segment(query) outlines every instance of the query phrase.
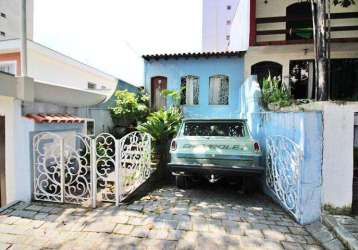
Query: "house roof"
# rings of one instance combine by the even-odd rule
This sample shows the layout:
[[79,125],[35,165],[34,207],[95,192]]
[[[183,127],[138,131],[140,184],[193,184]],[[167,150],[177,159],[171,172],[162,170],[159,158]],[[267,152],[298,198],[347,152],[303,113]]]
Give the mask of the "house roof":
[[153,60],[165,59],[165,60],[169,59],[190,58],[199,58],[220,57],[241,57],[246,53],[243,51],[224,51],[222,52],[197,52],[181,53],[167,54],[163,54],[143,55],[142,58],[146,59],[144,60],[148,60],[155,59]]
[[35,114],[29,113],[31,114],[27,114],[26,117],[33,120],[37,123],[82,123],[86,120],[83,118],[68,114]]

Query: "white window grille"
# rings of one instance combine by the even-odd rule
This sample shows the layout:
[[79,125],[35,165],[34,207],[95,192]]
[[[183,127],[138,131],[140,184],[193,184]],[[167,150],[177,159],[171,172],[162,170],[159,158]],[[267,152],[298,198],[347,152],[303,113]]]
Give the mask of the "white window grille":
[[182,94],[182,99],[181,104],[194,105],[198,105],[199,103],[199,77],[195,76],[186,76],[184,77],[183,77],[181,82]]
[[224,75],[214,75],[216,76],[211,76],[209,80],[209,104],[212,105],[228,105],[229,103],[229,77]]
[[2,61],[4,62],[0,62],[0,72],[3,72],[14,75],[16,74],[16,61]]

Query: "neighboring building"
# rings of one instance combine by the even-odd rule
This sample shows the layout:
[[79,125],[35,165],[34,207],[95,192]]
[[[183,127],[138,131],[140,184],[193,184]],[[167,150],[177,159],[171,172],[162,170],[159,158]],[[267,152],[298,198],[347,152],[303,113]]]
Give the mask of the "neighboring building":
[[[257,75],[259,83],[269,74],[281,78],[283,83],[287,86],[295,99],[315,99],[315,70],[311,5],[309,1],[283,0],[251,0],[249,1],[240,1],[232,24],[230,50],[245,50],[245,79],[251,75]],[[353,174],[353,166],[354,118],[358,111],[358,50],[358,4],[346,8],[331,5],[331,32],[330,55],[331,59],[329,95],[330,100],[347,102],[337,104],[333,102],[313,103],[300,108],[306,110],[323,110],[323,141],[318,143],[322,143],[323,147],[322,164],[322,204],[337,208],[350,208],[355,202],[358,208],[358,200],[352,202],[352,197],[358,197],[358,188],[352,190]],[[353,186],[358,187],[358,181]]]
[[204,52],[221,51],[225,51],[229,50],[230,34],[232,22],[235,15],[237,6],[240,0],[203,0],[203,9],[202,44],[202,49]]
[[[43,82],[55,82],[56,84],[84,90],[89,90],[105,94],[109,97],[111,96],[117,84],[117,78],[101,71],[62,54],[33,41],[28,40],[28,75],[38,81]],[[20,40],[18,39],[10,40],[0,41],[0,71],[1,71],[15,75],[20,75],[21,71],[20,54]]]
[[244,80],[243,76],[244,64],[243,53],[239,52],[219,52],[217,53],[209,52],[207,53],[200,53],[153,55],[149,55],[143,56],[145,63],[145,89],[151,96],[151,106],[155,111],[170,104],[168,100],[161,94],[162,90],[166,89],[179,91],[182,87],[186,87],[182,95],[182,102],[185,117],[239,118],[241,105],[239,96],[240,92],[240,87]]
[[[257,74],[259,82],[270,73],[281,78],[285,85],[290,87],[291,92],[295,99],[314,99],[316,86],[314,85],[315,73],[312,20],[311,5],[309,1],[298,2],[294,0],[285,1],[277,0],[262,1],[258,0],[252,0],[239,5],[233,25],[230,48],[236,50],[247,50],[245,61],[245,77]],[[358,65],[358,4],[346,8],[338,6],[332,6],[331,11],[331,57],[330,96],[331,100],[358,100],[358,75],[357,71]],[[238,24],[250,29],[239,29]]]
[[[21,0],[0,0],[0,40],[4,40],[15,39],[19,38],[21,33]],[[33,22],[34,14],[33,16],[34,0],[27,0],[27,28],[28,36],[27,34],[28,39],[33,39]]]
[[[94,105],[102,102],[106,100],[107,96],[103,94],[61,86],[56,83],[43,83],[27,77],[15,77],[9,74],[0,73],[0,188],[1,206],[17,200],[31,201],[32,183],[31,175],[33,167],[31,163],[32,143],[32,136],[41,131],[50,131],[64,135],[67,134],[72,134],[76,132],[87,133],[86,122],[86,117],[78,117],[77,108]],[[65,70],[62,74],[66,74]]]

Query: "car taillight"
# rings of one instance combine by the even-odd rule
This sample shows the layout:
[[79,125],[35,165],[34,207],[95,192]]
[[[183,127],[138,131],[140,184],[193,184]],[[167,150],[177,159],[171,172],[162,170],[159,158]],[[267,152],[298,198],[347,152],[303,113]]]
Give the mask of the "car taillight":
[[256,141],[254,144],[254,149],[256,152],[260,151],[260,147],[258,143]]
[[173,151],[175,151],[177,148],[177,144],[175,140],[174,139],[171,143],[170,149]]

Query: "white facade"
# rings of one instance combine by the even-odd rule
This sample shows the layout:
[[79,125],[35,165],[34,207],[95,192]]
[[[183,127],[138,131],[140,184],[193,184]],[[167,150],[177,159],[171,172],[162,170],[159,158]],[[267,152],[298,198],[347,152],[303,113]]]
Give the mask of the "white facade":
[[231,27],[236,11],[238,5],[241,0],[203,0],[203,15],[202,38],[202,51],[227,51],[229,48],[230,37]]
[[[109,97],[112,95],[117,85],[117,78],[101,71],[55,51],[35,42],[28,40],[28,76],[34,78],[36,81],[51,84],[60,85],[81,90],[88,90],[105,95]],[[20,53],[20,40],[10,40],[6,41],[0,41],[0,66],[4,57],[5,63],[7,63],[9,59],[5,55]],[[90,84],[95,85],[95,88],[88,89]],[[16,67],[20,67],[19,62]]]
[[[21,0],[1,0],[0,3],[0,40],[16,39],[20,37],[21,27]],[[33,7],[34,5],[33,0],[27,0],[27,26],[28,38],[31,39],[33,38]]]

